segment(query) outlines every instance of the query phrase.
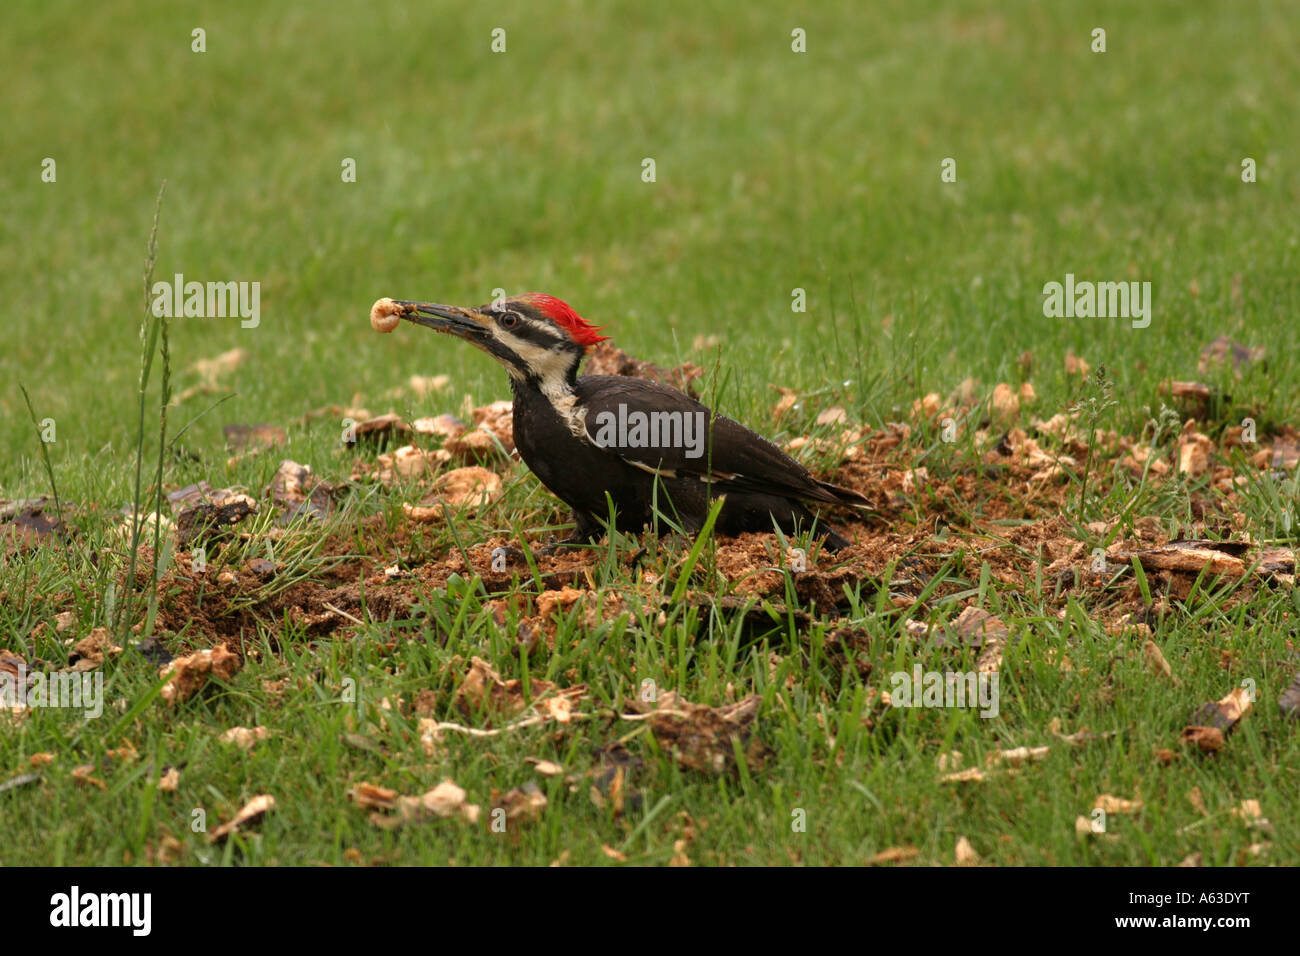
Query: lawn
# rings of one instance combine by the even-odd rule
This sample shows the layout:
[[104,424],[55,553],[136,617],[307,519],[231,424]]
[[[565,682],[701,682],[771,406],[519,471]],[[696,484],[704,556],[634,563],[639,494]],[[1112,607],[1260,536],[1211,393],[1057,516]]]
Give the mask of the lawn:
[[[1296,675],[1299,298],[1295,15],[1282,3],[605,3],[66,4],[16,0],[5,9],[0,297],[8,304],[0,367],[0,502],[48,496],[39,519],[0,503],[1,657],[37,673],[67,669],[73,646],[97,635],[123,651],[81,654],[105,690],[103,715],[39,706],[0,715],[0,864],[525,864],[1294,864],[1300,861],[1300,723],[1278,706]],[[627,538],[500,568],[494,548],[545,544],[570,518],[520,461],[490,446],[476,460],[450,437],[379,430],[345,446],[346,421],[394,412],[404,424],[449,413],[463,419],[511,394],[500,367],[463,344],[408,326],[380,337],[366,320],[378,296],[480,305],[499,292],[559,295],[631,354],[670,369],[691,362],[702,397],[873,500],[870,512],[830,516],[857,544],[838,555],[773,535]],[[224,533],[190,540],[171,523],[134,546],[123,515],[153,509],[160,461],[164,495],[199,482],[249,493],[257,510]],[[146,315],[145,271],[156,281],[259,283],[257,319],[175,317],[162,327]],[[1045,315],[1045,284],[1070,281],[1150,283],[1150,320]],[[928,672],[997,673],[999,708],[889,706],[916,665]],[[416,521],[404,506],[435,501],[440,475],[479,463],[502,480],[498,496]],[[163,700],[163,662],[225,644],[239,666],[185,699]],[[331,486],[324,517],[290,516],[269,487],[286,459]],[[425,474],[386,474],[381,457],[410,442],[439,457]],[[276,808],[222,841],[211,832],[262,793]],[[451,779],[479,811],[410,801]],[[227,425],[268,425],[273,447],[230,447]],[[1240,720],[1197,712],[1236,690],[1254,705]],[[166,447],[157,447],[163,378],[169,386]],[[1220,738],[1184,741],[1185,727],[1217,724]],[[1244,349],[1235,360],[1204,351],[1219,339]],[[264,726],[244,747],[223,733]]]

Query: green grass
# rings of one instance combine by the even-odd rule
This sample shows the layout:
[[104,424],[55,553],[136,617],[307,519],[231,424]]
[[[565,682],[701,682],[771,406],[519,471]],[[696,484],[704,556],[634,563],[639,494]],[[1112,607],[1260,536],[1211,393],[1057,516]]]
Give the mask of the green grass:
[[[1212,436],[1250,414],[1264,436],[1298,420],[1297,129],[1293,105],[1300,69],[1284,3],[924,4],[579,4],[133,4],[88,7],[17,0],[6,14],[0,299],[8,304],[0,367],[0,499],[50,491],[20,384],[58,433],[47,451],[62,502],[82,531],[70,547],[0,555],[0,647],[60,661],[54,612],[74,609],[79,634],[111,619],[109,592],[128,549],[109,532],[134,494],[142,266],[160,180],[167,179],[155,278],[261,282],[261,325],[243,330],[236,319],[174,319],[169,328],[173,392],[199,382],[192,363],[240,347],[249,357],[219,388],[170,410],[170,434],[219,399],[166,458],[166,481],[264,489],[283,456],[338,482],[352,469],[334,418],[297,419],[328,403],[424,416],[509,396],[504,375],[482,355],[411,328],[377,337],[365,317],[378,295],[476,304],[506,292],[546,291],[565,299],[634,354],[667,365],[690,359],[710,368],[713,404],[781,440],[808,431],[816,410],[838,402],[867,427],[907,419],[913,400],[964,381],[1020,383],[1027,351],[1042,418],[1096,394],[1062,368],[1069,349],[1108,371],[1116,404],[1097,423],[1133,437],[1160,412],[1164,380],[1201,378],[1227,395],[1206,427]],[[609,863],[604,844],[639,862],[667,863],[690,815],[695,863],[859,863],[887,846],[916,845],[921,862],[951,862],[959,833],[990,863],[1171,864],[1198,850],[1207,863],[1231,863],[1261,838],[1228,813],[1241,799],[1258,798],[1275,828],[1265,862],[1300,862],[1295,800],[1300,743],[1274,702],[1294,670],[1295,591],[1261,591],[1240,602],[1208,585],[1160,619],[1153,634],[1181,680],[1175,688],[1145,671],[1141,647],[1104,634],[1096,601],[1057,600],[1050,582],[1008,582],[957,564],[915,617],[945,622],[973,597],[1021,635],[1004,662],[999,719],[950,710],[871,710],[865,692],[913,663],[967,670],[974,659],[908,642],[885,575],[857,581],[848,622],[869,637],[867,682],[819,656],[828,621],[745,630],[735,613],[704,615],[684,604],[586,627],[578,613],[526,666],[515,645],[516,608],[497,626],[480,580],[428,586],[411,615],[317,641],[287,617],[242,635],[259,652],[227,688],[172,709],[153,702],[120,727],[118,718],[158,682],[132,653],[105,665],[110,710],[99,720],[35,709],[16,732],[0,731],[0,781],[27,771],[32,753],[55,753],[39,784],[1,793],[6,864],[143,861],[167,834],[182,841],[177,862],[343,863],[345,850],[392,863]],[[450,700],[474,654],[503,675],[590,686],[581,710],[623,713],[646,674],[698,704],[757,694],[768,765],[715,779],[679,768],[642,723],[608,717],[484,738],[452,735],[427,759],[405,718],[340,704],[342,680],[355,679],[369,703],[434,690],[440,719],[461,721]],[[351,489],[342,517],[276,546],[291,570],[276,586],[321,577],[340,556],[323,547],[328,534],[368,560],[419,566],[495,538],[536,538],[557,519],[553,499],[519,468],[495,507],[399,545],[357,529],[365,516],[398,530],[412,490]],[[536,779],[551,801],[540,822],[506,836],[444,820],[382,832],[345,798],[364,779],[416,795],[450,776],[487,812],[493,793]],[[1211,492],[1193,482],[1127,483],[1104,460],[1071,480],[1076,525],[1124,514],[1190,522]],[[1156,312],[1147,330],[1116,319],[1045,319],[1040,289],[1069,272],[1082,279],[1151,281]],[[1155,764],[1199,703],[1220,697],[1246,676],[1259,682],[1262,701],[1218,757]],[[642,800],[618,819],[590,799],[588,783],[539,778],[523,758],[544,757],[580,774],[619,738],[643,764],[630,779]],[[1047,761],[980,785],[939,784],[937,754],[1054,743]],[[1296,485],[1253,476],[1237,503],[1256,538],[1294,545]],[[262,791],[281,803],[252,837],[212,849],[188,825],[195,807],[220,820]],[[922,487],[898,511],[902,526],[967,527],[998,494],[958,505]],[[1113,841],[1079,841],[1072,827],[1100,792],[1145,800],[1141,816],[1111,819]],[[228,465],[222,424],[275,423],[289,432],[285,448]],[[1267,365],[1197,375],[1198,351],[1219,334],[1268,348]],[[966,428],[956,447],[920,430],[907,450],[934,471],[969,468],[982,452]],[[628,594],[627,545],[602,549],[592,573],[603,590]],[[666,576],[649,591],[670,598],[691,544],[670,542],[649,560]],[[68,771],[129,742],[140,755],[96,772],[108,789],[76,784]],[[263,723],[273,734],[247,755],[215,740],[225,727]],[[772,427],[769,383],[800,388],[806,408]],[[701,593],[725,593],[708,540],[689,580]],[[1051,719],[1115,736],[1072,749],[1053,742]],[[452,376],[442,394],[385,396],[414,374]],[[185,762],[178,793],[156,793],[153,768]],[[145,478],[158,458],[154,417],[146,419]],[[507,53],[489,52],[492,28],[507,29]],[[808,54],[790,52],[792,28],[807,30]],[[1240,181],[1242,157],[1258,161],[1258,183]],[[1088,49],[1096,26],[1107,29],[1108,53]],[[958,182],[940,182],[943,158],[957,159]],[[794,287],[807,290],[808,312],[790,312]],[[357,160],[357,183],[339,180],[344,157]],[[190,52],[193,28],[206,29],[207,53]],[[40,181],[43,158],[57,160],[57,183]],[[1202,818],[1185,796],[1196,786],[1211,815]],[[807,833],[791,832],[793,809],[807,810]],[[657,182],[641,181],[642,158],[656,159]],[[1067,647],[1073,672],[1049,662]],[[277,699],[261,680],[289,680]],[[204,642],[182,631],[172,650]]]

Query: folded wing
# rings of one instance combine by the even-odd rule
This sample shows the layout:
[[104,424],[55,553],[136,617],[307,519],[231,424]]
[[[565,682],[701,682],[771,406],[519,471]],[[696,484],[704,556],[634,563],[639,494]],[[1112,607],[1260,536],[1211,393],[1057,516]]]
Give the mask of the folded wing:
[[635,467],[671,478],[693,478],[714,484],[717,493],[732,491],[777,495],[804,500],[865,507],[869,502],[858,493],[817,479],[776,445],[744,426],[711,410],[678,390],[648,380],[618,376],[581,376],[577,381],[577,398],[584,411],[587,437]]

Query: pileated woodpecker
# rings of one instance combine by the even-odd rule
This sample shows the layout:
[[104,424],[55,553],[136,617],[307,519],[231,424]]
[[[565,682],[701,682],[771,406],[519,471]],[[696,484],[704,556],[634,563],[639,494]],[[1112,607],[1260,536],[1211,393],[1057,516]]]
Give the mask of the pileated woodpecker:
[[712,498],[726,496],[715,527],[725,535],[779,528],[786,533],[811,529],[834,551],[851,543],[827,524],[818,522],[802,501],[863,507],[869,502],[857,492],[820,480],[769,441],[671,387],[639,378],[577,374],[586,350],[606,338],[564,302],[545,294],[529,294],[474,308],[397,300],[380,300],[372,313],[372,325],[389,332],[401,318],[465,340],[494,357],[509,373],[513,394],[513,437],[522,458],[547,488],[572,508],[577,528],[565,544],[587,543],[599,537],[609,511],[606,495],[614,502],[617,530],[635,532],[655,520],[656,510],[689,533],[697,533],[706,519]]

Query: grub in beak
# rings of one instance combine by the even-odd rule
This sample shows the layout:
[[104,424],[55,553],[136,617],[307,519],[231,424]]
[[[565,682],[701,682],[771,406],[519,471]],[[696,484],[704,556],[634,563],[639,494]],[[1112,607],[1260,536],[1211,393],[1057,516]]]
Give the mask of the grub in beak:
[[370,322],[374,330],[381,333],[390,333],[398,326],[401,316],[407,311],[405,305],[397,303],[393,299],[384,297],[376,301],[372,307],[370,314]]
[[401,318],[431,329],[471,340],[482,339],[490,326],[490,320],[475,310],[435,303],[427,303],[401,300],[379,299],[372,309],[372,326],[382,332],[392,330]]
[[403,308],[402,318],[437,332],[447,332],[459,338],[479,338],[487,331],[487,319],[471,309],[457,306],[446,306],[433,302],[404,302],[400,298],[392,304]]

